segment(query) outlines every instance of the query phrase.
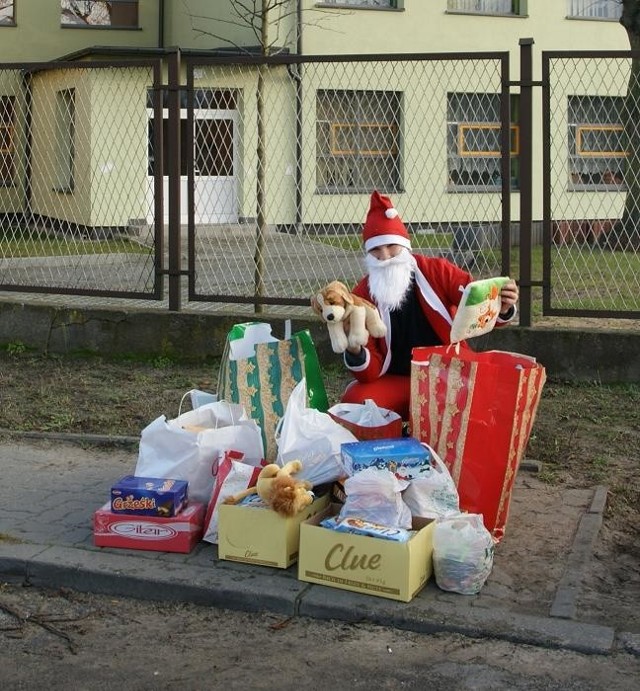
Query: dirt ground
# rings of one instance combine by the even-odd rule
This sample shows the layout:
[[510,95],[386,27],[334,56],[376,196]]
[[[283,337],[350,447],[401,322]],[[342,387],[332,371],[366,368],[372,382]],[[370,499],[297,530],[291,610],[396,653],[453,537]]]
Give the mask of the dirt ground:
[[491,639],[476,639],[454,634],[427,635],[367,624],[285,618],[268,614],[252,614],[186,605],[157,604],[61,591],[44,591],[7,584],[0,586],[0,682],[4,689],[78,689],[89,691],[118,688],[123,691],[233,689],[322,690],[330,688],[371,689],[429,689],[433,691],[495,691],[501,689],[529,691],[635,691],[640,670],[640,659],[622,651],[605,656],[553,650]]
[[[579,619],[640,633],[637,604],[640,593],[640,546],[636,540],[640,524],[640,483],[639,476],[640,444],[640,385],[611,386],[547,382],[526,455],[543,463],[540,473],[520,472],[513,498],[510,521],[491,580],[493,588],[487,590],[486,601],[507,591],[517,610],[539,614],[547,613],[564,563],[562,555],[570,548],[580,514],[589,504],[595,485],[605,485],[609,489],[604,524],[597,539],[595,558],[584,575],[584,593],[579,604]],[[152,362],[109,362],[97,359],[36,357],[14,348],[0,354],[0,429],[138,436],[142,428],[162,413],[175,418],[183,394],[193,388],[216,391],[217,363],[194,365],[177,364],[160,358]],[[327,368],[325,379],[331,403],[336,401],[347,379],[343,370]]]

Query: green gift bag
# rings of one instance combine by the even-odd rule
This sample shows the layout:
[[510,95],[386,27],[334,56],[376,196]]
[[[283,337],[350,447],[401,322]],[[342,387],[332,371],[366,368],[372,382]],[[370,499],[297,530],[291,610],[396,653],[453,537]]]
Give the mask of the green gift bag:
[[[271,325],[258,322],[249,322],[234,325],[228,334],[220,367],[218,383],[218,396],[222,400],[243,405],[246,414],[257,422],[262,432],[266,460],[272,462],[276,460],[277,448],[275,437],[276,427],[284,414],[289,397],[296,385],[304,378],[306,382],[308,407],[325,412],[329,406],[319,362],[313,341],[308,330],[301,330],[280,340],[271,335]],[[287,321],[287,331],[291,327]]]

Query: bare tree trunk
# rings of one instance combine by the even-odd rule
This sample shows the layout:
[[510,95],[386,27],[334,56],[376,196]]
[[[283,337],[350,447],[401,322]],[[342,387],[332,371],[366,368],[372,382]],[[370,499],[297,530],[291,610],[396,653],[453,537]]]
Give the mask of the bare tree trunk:
[[265,205],[266,201],[265,188],[265,135],[264,112],[264,74],[265,66],[261,64],[258,68],[258,76],[256,97],[257,101],[257,164],[256,187],[256,239],[254,253],[254,309],[256,313],[262,313],[263,307],[260,298],[264,296],[264,282],[266,239],[266,214]]

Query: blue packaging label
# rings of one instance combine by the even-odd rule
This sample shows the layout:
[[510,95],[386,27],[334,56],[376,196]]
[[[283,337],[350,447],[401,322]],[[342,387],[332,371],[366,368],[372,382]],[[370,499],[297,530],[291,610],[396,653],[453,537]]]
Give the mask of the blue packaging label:
[[111,487],[111,512],[119,514],[146,516],[174,517],[188,504],[188,482],[180,480],[157,478],[146,478],[129,475],[122,478]]
[[429,450],[416,439],[410,438],[387,439],[345,443],[341,445],[341,451],[343,463],[349,475],[368,468],[386,469],[394,473],[399,479],[410,480],[423,476],[430,471],[431,455]]

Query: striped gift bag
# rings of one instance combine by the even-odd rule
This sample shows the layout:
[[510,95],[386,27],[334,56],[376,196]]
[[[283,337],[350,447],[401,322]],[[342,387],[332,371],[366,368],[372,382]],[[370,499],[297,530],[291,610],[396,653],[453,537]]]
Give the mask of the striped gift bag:
[[410,421],[412,435],[431,446],[440,456],[451,473],[458,490],[461,510],[483,515],[485,525],[497,541],[504,535],[515,476],[528,442],[546,377],[545,369],[533,357],[501,351],[476,352],[449,346],[414,348],[412,355]]
[[[292,334],[286,333],[282,341],[271,335],[271,325],[258,322],[248,322],[234,325],[229,332],[221,362],[218,383],[218,396],[222,400],[243,405],[247,416],[255,420],[261,428],[266,460],[274,463],[277,453],[275,434],[276,428],[285,411],[288,399],[295,386],[304,378],[306,382],[308,407],[325,412],[329,406],[325,387],[315,346],[308,330],[302,330]],[[291,330],[288,321],[285,330]]]

